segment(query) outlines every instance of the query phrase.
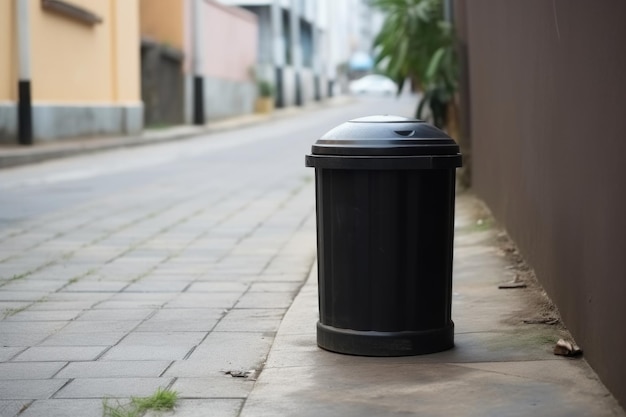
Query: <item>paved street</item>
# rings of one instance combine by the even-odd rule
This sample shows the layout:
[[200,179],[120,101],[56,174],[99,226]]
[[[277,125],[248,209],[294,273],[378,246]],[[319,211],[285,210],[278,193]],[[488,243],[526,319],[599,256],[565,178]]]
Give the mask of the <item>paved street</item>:
[[102,400],[151,395],[159,387],[171,387],[181,396],[178,415],[237,416],[267,356],[283,316],[308,275],[315,258],[315,228],[313,170],[304,167],[304,156],[321,133],[353,117],[382,113],[410,115],[414,102],[391,99],[367,99],[353,104],[320,109],[250,127],[165,144],[93,154],[0,171],[0,371],[0,416],[102,416]]

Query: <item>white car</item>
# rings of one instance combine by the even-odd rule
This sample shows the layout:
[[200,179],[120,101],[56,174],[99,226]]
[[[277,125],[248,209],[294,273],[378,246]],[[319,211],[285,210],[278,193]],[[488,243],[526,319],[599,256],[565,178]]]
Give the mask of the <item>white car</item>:
[[350,82],[349,87],[350,94],[368,94],[391,95],[397,93],[397,86],[395,82],[383,75],[371,74],[372,75],[367,75],[357,80]]

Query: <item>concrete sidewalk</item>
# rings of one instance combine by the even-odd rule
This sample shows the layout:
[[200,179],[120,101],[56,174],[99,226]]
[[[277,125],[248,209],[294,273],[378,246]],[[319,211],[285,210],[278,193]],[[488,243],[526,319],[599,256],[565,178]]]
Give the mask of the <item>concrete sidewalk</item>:
[[[554,317],[555,313],[504,235],[498,232],[480,202],[469,193],[463,193],[457,201],[453,311],[456,347],[450,351],[414,357],[380,358],[348,356],[324,351],[316,346],[315,325],[317,318],[317,274],[315,268],[283,320],[265,366],[242,411],[244,417],[275,416],[315,417],[320,416],[526,416],[626,416],[583,358],[572,359],[553,355],[553,348],[557,339],[570,336],[561,325],[527,324],[523,322]],[[527,284],[528,288],[498,289],[498,285],[513,280],[517,275]]]
[[261,114],[257,113],[233,117],[221,120],[209,122],[204,126],[188,125],[173,126],[156,129],[146,129],[141,134],[135,135],[101,137],[77,138],[40,143],[30,146],[0,144],[0,169],[28,164],[77,155],[127,147],[143,146],[173,141],[250,126],[257,124],[288,117],[296,116],[304,112],[322,108],[346,104],[352,101],[351,97],[341,95],[319,102],[312,102],[302,107],[292,107],[277,109],[268,114]]

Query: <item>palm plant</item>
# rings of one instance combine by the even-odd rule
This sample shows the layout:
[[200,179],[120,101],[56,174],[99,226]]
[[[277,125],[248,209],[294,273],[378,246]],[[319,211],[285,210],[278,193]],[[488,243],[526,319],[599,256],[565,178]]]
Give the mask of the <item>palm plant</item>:
[[386,15],[383,27],[375,39],[376,63],[382,67],[385,73],[398,84],[398,94],[403,87],[405,80],[409,79],[413,87],[423,92],[422,97],[416,111],[416,118],[423,118],[427,108],[435,125],[442,128],[448,125],[450,108],[454,106],[454,97],[457,90],[457,75],[458,67],[454,44],[453,31],[451,25],[443,20],[442,0],[373,0],[372,4],[381,9]]

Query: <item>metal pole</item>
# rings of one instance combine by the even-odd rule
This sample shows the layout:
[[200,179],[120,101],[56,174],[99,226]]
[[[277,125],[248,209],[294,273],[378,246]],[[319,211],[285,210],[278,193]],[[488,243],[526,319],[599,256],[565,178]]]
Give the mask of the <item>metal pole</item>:
[[205,125],[204,97],[203,74],[203,63],[204,43],[202,27],[202,20],[203,7],[202,0],[192,0],[192,32],[193,54],[192,70],[193,72],[193,123],[196,125]]
[[30,30],[29,7],[29,0],[17,0],[16,7],[17,44],[18,54],[18,104],[17,108],[18,122],[18,143],[21,145],[33,145],[32,109],[31,92],[31,73],[30,50]]

